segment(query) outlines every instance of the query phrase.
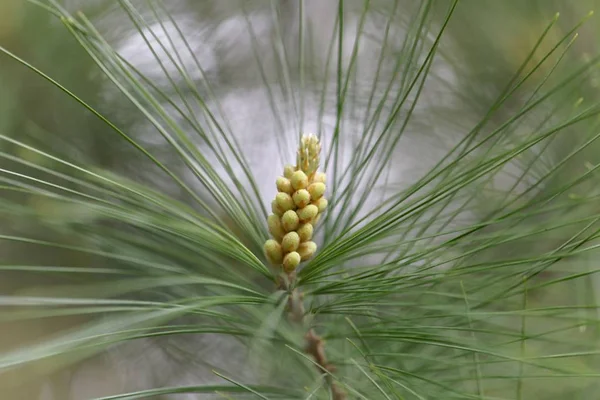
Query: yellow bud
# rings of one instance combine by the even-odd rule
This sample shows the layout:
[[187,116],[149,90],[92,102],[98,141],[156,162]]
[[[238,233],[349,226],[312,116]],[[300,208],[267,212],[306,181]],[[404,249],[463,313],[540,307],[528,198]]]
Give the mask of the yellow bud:
[[306,241],[308,242],[301,243],[299,246],[297,251],[300,256],[302,261],[308,260],[309,259],[313,256],[316,251],[317,247],[316,243],[311,241]]
[[276,200],[273,200],[271,204],[271,206],[272,212],[276,215],[281,217],[283,215],[283,211],[281,209],[277,204]]
[[295,171],[296,171],[296,168],[294,166],[290,165],[286,165],[284,168],[284,177],[288,179],[290,179]]
[[305,207],[297,211],[298,216],[301,222],[307,222],[311,220],[318,214],[319,210],[317,206],[312,204],[310,204]]
[[278,241],[282,239],[285,234],[285,233],[281,224],[281,222],[280,218],[276,215],[272,214],[273,215],[269,215],[268,219],[267,219],[269,231],[273,236]]
[[295,190],[305,189],[308,185],[308,179],[305,173],[304,172],[299,170],[299,171],[294,172],[291,178],[290,179],[292,186]]
[[313,182],[319,182],[325,184],[326,182],[326,177],[325,173],[319,172],[320,173],[316,173],[313,179]]
[[322,197],[326,189],[326,187],[324,183],[320,182],[316,182],[311,184],[308,186],[308,191],[312,200],[316,200]]
[[284,212],[288,210],[292,210],[296,208],[295,207],[292,197],[287,193],[282,192],[278,192],[276,196],[275,200],[280,209]]
[[295,205],[299,208],[303,208],[310,203],[311,197],[310,193],[305,189],[301,189],[297,191],[292,195]]
[[297,167],[303,171],[308,175],[312,175],[317,170],[319,163],[321,147],[317,136],[311,134],[309,135],[303,135],[301,139],[299,148],[297,154]]
[[294,251],[286,255],[283,260],[283,267],[286,272],[290,272],[294,271],[299,264],[300,264],[301,258],[300,254]]
[[283,237],[281,245],[284,252],[286,253],[290,252],[295,251],[297,250],[299,245],[300,245],[300,240],[299,235],[295,232],[293,231],[288,233]]
[[283,215],[281,219],[281,221],[283,228],[286,232],[290,232],[295,230],[298,228],[299,222],[299,218],[296,212],[292,210],[287,210]]
[[323,197],[321,197],[321,198],[314,202],[313,203],[314,205],[318,207],[318,212],[321,213],[325,211],[327,207],[328,203],[327,199],[326,199]]
[[281,264],[283,260],[283,251],[281,245],[275,240],[270,239],[265,242],[264,249],[266,255],[270,262],[274,264]]
[[313,229],[314,231],[313,225],[310,223],[305,223],[300,226],[297,230],[301,242],[305,242],[311,239],[313,234]]
[[290,180],[284,177],[278,177],[276,181],[276,185],[279,192],[282,192],[290,194],[293,192],[292,186]]

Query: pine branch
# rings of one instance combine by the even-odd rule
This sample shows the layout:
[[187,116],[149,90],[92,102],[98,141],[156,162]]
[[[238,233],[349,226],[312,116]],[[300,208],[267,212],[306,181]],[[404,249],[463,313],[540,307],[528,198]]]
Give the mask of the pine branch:
[[279,278],[278,290],[283,290],[289,292],[288,307],[288,320],[299,329],[307,330],[304,336],[305,343],[304,347],[305,353],[309,355],[314,359],[318,372],[325,375],[326,381],[332,396],[332,400],[343,400],[347,399],[346,392],[333,380],[333,374],[336,368],[326,357],[324,340],[317,334],[314,328],[310,327],[305,314],[305,309],[303,301],[304,295],[295,285],[296,281],[296,273],[293,271]]

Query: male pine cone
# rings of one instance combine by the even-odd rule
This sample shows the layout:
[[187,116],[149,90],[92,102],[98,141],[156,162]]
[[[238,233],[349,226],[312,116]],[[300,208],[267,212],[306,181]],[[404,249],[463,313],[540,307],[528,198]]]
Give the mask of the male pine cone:
[[318,171],[321,146],[318,139],[315,135],[303,135],[297,155],[297,166],[285,165],[283,177],[278,177],[276,181],[278,192],[272,203],[272,213],[268,218],[268,227],[273,239],[267,240],[264,246],[265,254],[271,263],[282,266],[285,272],[290,273],[294,271],[302,261],[307,260],[313,256],[317,247],[316,243],[311,241],[315,225],[328,205],[324,195],[326,189],[325,182],[325,174]]

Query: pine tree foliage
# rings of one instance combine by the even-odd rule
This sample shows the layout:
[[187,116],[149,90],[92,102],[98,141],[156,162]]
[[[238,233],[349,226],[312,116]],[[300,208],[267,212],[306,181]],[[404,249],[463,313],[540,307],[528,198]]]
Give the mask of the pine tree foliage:
[[[598,179],[600,106],[596,93],[599,56],[591,43],[594,21],[580,5],[569,8],[570,14],[539,17],[538,2],[368,0],[310,1],[176,2],[123,0],[82,5],[52,0],[32,0],[23,6],[35,21],[61,26],[57,41],[69,51],[44,66],[39,54],[22,54],[19,45],[3,39],[0,64],[31,84],[27,91],[1,74],[11,92],[28,94],[18,101],[33,101],[42,90],[53,100],[32,102],[30,115],[18,116],[4,105],[0,145],[2,273],[6,277],[0,319],[4,325],[24,329],[39,321],[53,321],[53,331],[0,352],[1,380],[19,385],[71,368],[75,371],[100,356],[112,359],[124,386],[108,387],[103,399],[167,398],[290,399],[535,399],[589,398],[600,389],[596,252],[600,230]],[[262,246],[270,236],[266,222],[284,165],[293,161],[303,133],[314,132],[322,142],[321,167],[327,174],[327,208],[313,234],[318,249],[313,258],[301,264],[291,286],[277,285],[283,271],[267,262]],[[329,364],[325,367],[306,346],[306,332],[317,334]],[[290,304],[301,304],[302,322],[292,321]],[[527,24],[512,19],[517,12],[526,15]],[[20,38],[43,43],[52,37]]]

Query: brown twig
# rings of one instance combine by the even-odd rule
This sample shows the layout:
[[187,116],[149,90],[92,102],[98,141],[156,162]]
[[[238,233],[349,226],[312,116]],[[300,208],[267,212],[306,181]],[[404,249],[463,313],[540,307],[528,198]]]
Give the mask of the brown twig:
[[[314,359],[318,371],[325,374],[325,378],[331,392],[332,400],[346,400],[347,396],[345,392],[333,379],[332,374],[335,370],[335,366],[328,361],[325,352],[324,340],[311,328],[306,333],[304,337],[305,341],[304,351]],[[305,328],[306,324],[305,315],[305,310],[303,302],[303,295],[297,288],[291,290],[288,302],[288,316],[290,321],[295,324]],[[279,289],[289,291],[296,277],[294,272],[283,277],[280,277],[279,285]]]

